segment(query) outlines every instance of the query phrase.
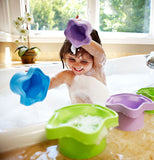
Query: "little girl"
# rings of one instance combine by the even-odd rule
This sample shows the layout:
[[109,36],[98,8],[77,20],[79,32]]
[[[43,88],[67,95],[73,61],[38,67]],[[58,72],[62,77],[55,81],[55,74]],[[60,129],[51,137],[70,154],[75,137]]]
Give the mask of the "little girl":
[[[66,39],[60,51],[60,57],[63,64],[63,69],[65,65],[69,69],[63,71],[59,73],[55,76],[51,78],[49,88],[50,89],[57,87],[64,83],[67,84],[72,102],[73,103],[93,103],[91,99],[88,95],[77,93],[79,94],[72,94],[73,91],[75,93],[79,86],[76,85],[80,84],[80,80],[83,86],[80,90],[81,92],[84,87],[83,83],[81,79],[78,79],[78,83],[75,83],[75,81],[76,77],[80,78],[82,74],[83,75],[87,77],[92,77],[102,83],[100,84],[106,85],[106,80],[104,71],[104,67],[106,60],[106,56],[102,47],[101,48],[101,43],[100,39],[96,30],[92,30],[91,37],[92,39],[90,43],[86,45],[84,45],[78,48],[74,48],[72,44]],[[90,91],[86,90],[87,94]],[[87,83],[89,82],[85,79]],[[74,96],[72,98],[71,94],[72,95]],[[89,84],[92,85],[94,84]]]

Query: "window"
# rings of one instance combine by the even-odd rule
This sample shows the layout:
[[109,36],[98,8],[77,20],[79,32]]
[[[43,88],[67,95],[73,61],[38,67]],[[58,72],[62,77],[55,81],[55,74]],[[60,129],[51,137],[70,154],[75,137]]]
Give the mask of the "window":
[[[100,0],[97,7],[99,10],[99,22],[97,27],[100,31],[107,32],[119,32],[140,33],[149,33],[150,23],[150,9],[151,5],[150,0]],[[35,22],[35,25],[32,26],[32,30],[38,29],[39,30],[55,30],[60,31],[65,29],[69,18],[75,18],[78,14],[82,19],[86,19],[90,17],[87,17],[88,9],[87,4],[87,0],[39,0],[37,1],[33,0],[29,0],[31,14],[33,14]],[[93,2],[89,0],[88,3],[95,3]],[[90,16],[93,16],[97,13],[92,13],[95,14]],[[93,9],[92,7],[91,10]]]
[[87,19],[86,11],[87,5],[87,1],[85,0],[36,0],[29,0],[30,7],[30,11],[34,18],[35,24],[36,25],[31,26],[32,31],[33,30],[37,29],[40,30],[44,30],[61,31],[65,30],[65,29],[67,25],[68,19],[73,18],[80,14],[80,15],[83,19]]
[[140,33],[149,33],[150,23],[150,11],[151,5],[150,0],[100,0],[100,12],[99,17],[100,23],[99,27],[101,31],[108,32],[121,32]]
[[[67,22],[69,18],[76,17],[77,14],[83,19],[88,19],[94,28],[98,30],[104,42],[116,43],[121,41],[122,43],[154,43],[148,38],[154,38],[154,32],[152,27],[153,23],[152,17],[154,13],[153,12],[153,5],[154,0],[95,0],[41,0],[37,1],[33,0],[29,0],[30,2],[30,9],[34,16],[35,21],[38,25],[37,30],[63,31],[66,27]],[[32,29],[35,30],[36,26],[32,26]],[[41,5],[42,2],[45,5]],[[141,41],[139,42],[139,38]]]
[[24,13],[24,3],[27,1],[29,9],[33,15],[35,24],[31,26],[31,41],[36,42],[63,42],[65,37],[64,36],[63,31],[66,27],[69,18],[75,18],[77,14],[81,19],[86,19],[92,24],[93,28],[97,29],[101,38],[103,43],[140,44],[154,44],[154,0],[37,0],[1,0],[0,11],[0,21],[1,19],[0,28],[0,40],[7,40],[8,35],[4,36],[6,32],[9,33],[10,39],[14,39],[16,33],[14,28],[12,24],[12,20]]

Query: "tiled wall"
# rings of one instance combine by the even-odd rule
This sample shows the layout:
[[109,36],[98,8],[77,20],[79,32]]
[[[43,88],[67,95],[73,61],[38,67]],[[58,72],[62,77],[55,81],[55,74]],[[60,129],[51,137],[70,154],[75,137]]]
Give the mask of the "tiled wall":
[[[108,59],[115,58],[123,56],[131,55],[136,54],[146,54],[150,53],[150,51],[154,50],[154,45],[139,45],[133,44],[135,45],[129,44],[131,45],[119,44],[103,44],[103,47],[106,53]],[[32,46],[36,46],[40,48],[41,49],[41,53],[38,55],[37,60],[42,61],[55,61],[60,60],[59,57],[59,52],[62,45],[62,43],[38,43],[36,44],[34,43],[30,45]],[[15,43],[9,42],[0,42],[0,63],[2,63],[2,65],[5,61],[5,48],[8,47],[10,48],[11,56],[12,61],[20,61],[20,58],[19,58],[17,53],[14,53],[15,50],[17,46]]]

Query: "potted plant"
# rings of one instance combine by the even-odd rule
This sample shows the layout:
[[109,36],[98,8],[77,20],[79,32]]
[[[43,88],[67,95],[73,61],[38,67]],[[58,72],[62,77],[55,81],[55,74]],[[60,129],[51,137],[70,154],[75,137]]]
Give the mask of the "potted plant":
[[30,16],[30,13],[25,12],[25,16],[23,17],[17,17],[17,18],[14,22],[16,28],[19,33],[20,36],[19,37],[17,41],[16,39],[16,43],[17,43],[21,42],[22,44],[26,43],[28,45],[22,45],[17,47],[15,51],[16,53],[18,50],[18,54],[21,58],[23,64],[35,63],[36,57],[37,55],[40,51],[41,50],[37,47],[30,47],[30,38],[29,36],[30,24],[34,23],[33,22],[33,18],[31,14]]

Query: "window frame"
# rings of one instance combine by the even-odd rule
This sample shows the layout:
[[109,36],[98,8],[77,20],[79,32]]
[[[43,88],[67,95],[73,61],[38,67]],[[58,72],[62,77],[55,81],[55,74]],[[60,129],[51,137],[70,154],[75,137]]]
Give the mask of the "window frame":
[[[151,4],[150,25],[150,32],[148,33],[132,33],[112,32],[103,32],[99,31],[98,26],[99,28],[99,0],[87,0],[87,13],[88,21],[91,23],[94,28],[98,30],[101,40],[103,44],[150,44],[154,45],[154,0],[151,0]],[[0,1],[4,4],[0,6],[2,6],[6,8],[2,10],[6,13],[2,13],[4,18],[5,19],[1,19],[5,22],[0,24],[8,25],[5,24],[9,24],[7,30],[9,30],[9,32],[5,31],[2,31],[3,27],[0,28],[0,42],[3,41],[10,42],[14,42],[17,36],[15,29],[15,27],[13,27],[12,21],[18,16],[23,14],[24,11],[23,8],[25,0],[2,0]],[[61,43],[63,42],[65,38],[64,33],[63,31],[32,31],[31,30],[30,35],[31,42],[42,43]]]

